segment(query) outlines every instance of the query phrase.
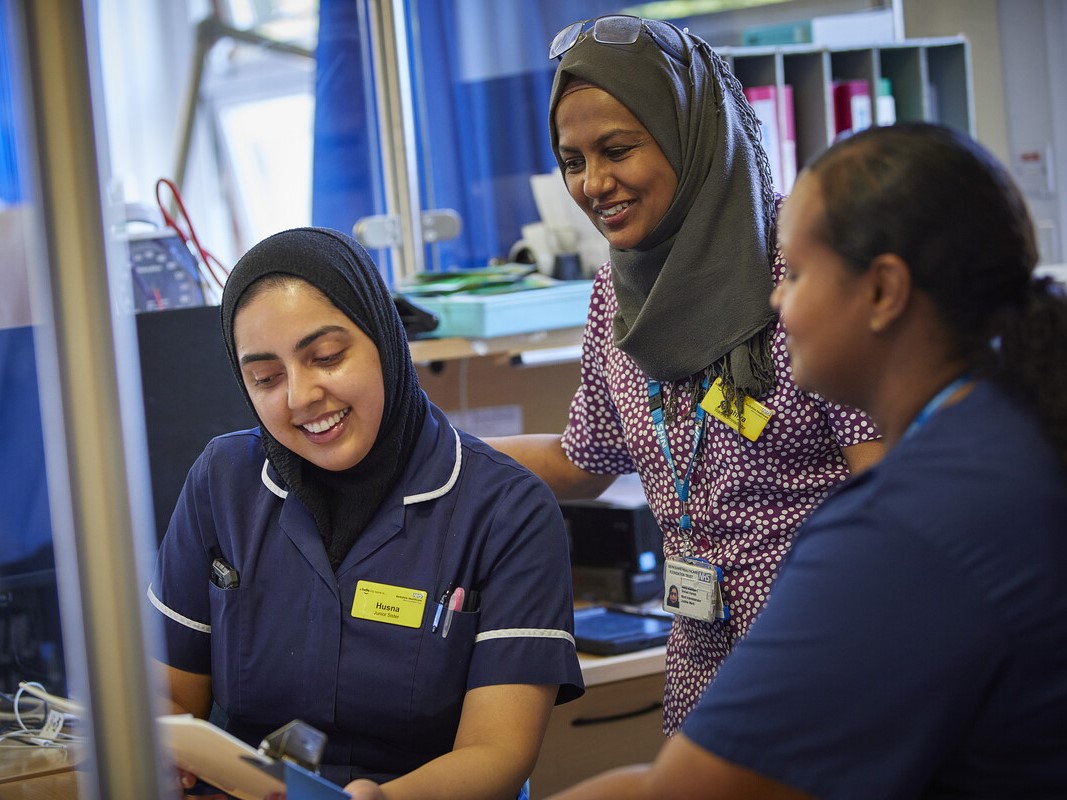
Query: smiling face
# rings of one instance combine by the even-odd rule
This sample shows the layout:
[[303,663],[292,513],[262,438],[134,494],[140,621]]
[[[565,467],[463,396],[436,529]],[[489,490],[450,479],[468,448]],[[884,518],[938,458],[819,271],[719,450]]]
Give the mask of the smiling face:
[[564,165],[564,177],[570,195],[615,249],[631,249],[644,240],[662,218],[672,203],[678,182],[675,172],[654,138],[629,110],[611,95],[597,87],[587,87],[565,94],[556,106],[555,117],[560,158]]
[[323,469],[338,471],[353,467],[367,455],[376,440],[384,410],[384,386],[379,353],[373,341],[320,291],[298,278],[266,285],[237,311],[234,323],[234,340],[244,383],[260,421],[280,444]]
[[820,393],[837,402],[860,406],[864,401],[865,370],[872,362],[871,356],[874,339],[869,316],[874,295],[869,273],[858,273],[850,269],[839,255],[822,242],[818,232],[825,211],[817,178],[808,173],[802,173],[784,206],[779,221],[779,237],[787,265],[787,276],[773,291],[770,302],[779,312],[785,329],[794,381],[803,389]]

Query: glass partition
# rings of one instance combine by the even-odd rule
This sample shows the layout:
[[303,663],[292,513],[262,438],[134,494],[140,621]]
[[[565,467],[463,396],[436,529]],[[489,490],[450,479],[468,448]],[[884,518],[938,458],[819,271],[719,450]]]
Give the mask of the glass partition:
[[0,1],[4,61],[3,134],[6,176],[2,211],[3,328],[0,332],[1,411],[5,425],[1,508],[0,628],[11,644],[0,673],[8,705],[0,761],[0,780],[19,795],[102,798],[164,796],[154,720],[155,702],[145,643],[151,638],[144,596],[150,522],[136,347],[132,319],[115,300],[123,290],[125,251],[117,253],[104,190],[110,180],[100,102],[96,8],[58,0]]

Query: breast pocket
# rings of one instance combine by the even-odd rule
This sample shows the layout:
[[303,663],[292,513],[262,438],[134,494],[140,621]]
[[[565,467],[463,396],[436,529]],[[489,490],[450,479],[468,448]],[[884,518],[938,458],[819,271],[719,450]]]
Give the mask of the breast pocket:
[[436,632],[432,630],[432,616],[424,627],[414,682],[413,722],[434,737],[448,742],[449,749],[454,737],[468,684],[468,677],[472,660],[480,614],[476,612],[457,612],[452,613],[451,620],[444,614]]
[[325,688],[327,677],[336,675],[339,623],[339,611],[328,595],[305,585],[300,593],[283,593],[259,582],[242,580],[242,585],[234,590],[210,586],[212,610],[212,687],[216,700],[233,719],[246,723],[277,726],[297,717],[320,726],[334,708],[330,694]]

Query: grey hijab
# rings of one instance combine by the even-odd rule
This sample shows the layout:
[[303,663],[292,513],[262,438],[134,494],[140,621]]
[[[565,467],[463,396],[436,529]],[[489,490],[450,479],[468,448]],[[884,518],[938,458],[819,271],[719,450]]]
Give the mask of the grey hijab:
[[[610,249],[613,282],[620,309],[614,322],[614,342],[654,379],[669,382],[685,380],[699,374],[722,375],[729,394],[762,396],[775,386],[769,344],[776,316],[768,301],[773,287],[771,268],[775,239],[775,198],[765,153],[759,143],[758,122],[733,74],[705,42],[666,23],[645,20],[641,37],[632,45],[599,44],[587,32],[562,58],[554,78],[549,115],[552,147],[562,170],[554,112],[569,82],[578,79],[597,85],[625,105],[649,131],[677,173],[678,185],[672,205],[649,236],[632,250]],[[656,42],[662,42],[682,56],[682,64]]]

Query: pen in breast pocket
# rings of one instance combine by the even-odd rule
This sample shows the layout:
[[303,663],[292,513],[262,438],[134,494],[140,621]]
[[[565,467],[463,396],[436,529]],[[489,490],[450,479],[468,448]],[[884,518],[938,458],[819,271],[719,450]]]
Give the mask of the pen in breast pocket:
[[448,602],[453,590],[453,584],[450,582],[443,592],[437,604],[434,619],[432,625],[431,632],[435,633],[438,628],[443,610]]
[[462,587],[457,587],[449,600],[442,631],[442,638],[446,638],[450,628],[454,612],[463,608],[464,590]]

